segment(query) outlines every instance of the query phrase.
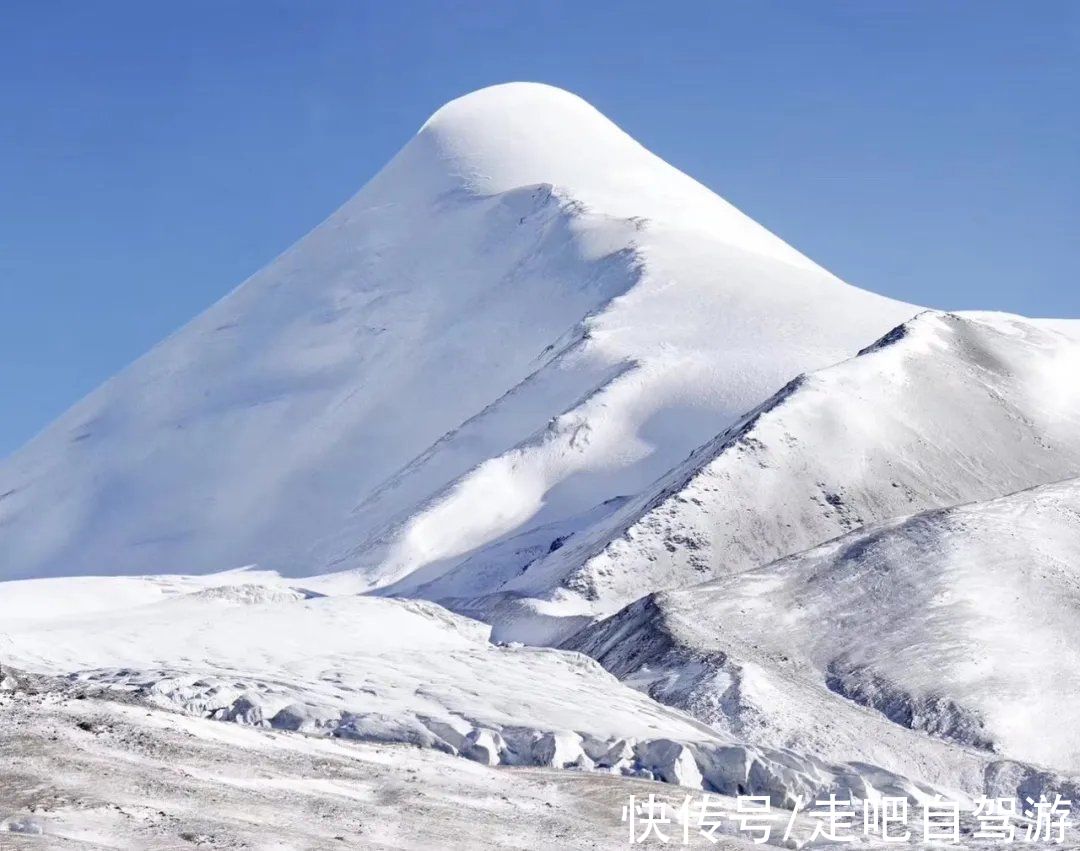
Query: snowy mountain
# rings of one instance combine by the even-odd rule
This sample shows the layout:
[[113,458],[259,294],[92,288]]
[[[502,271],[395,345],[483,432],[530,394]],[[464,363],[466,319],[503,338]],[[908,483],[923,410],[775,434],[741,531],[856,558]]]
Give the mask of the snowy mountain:
[[590,653],[620,678],[659,699],[748,742],[873,762],[899,772],[932,778],[940,770],[956,772],[964,762],[958,753],[995,755],[1028,782],[1053,773],[1018,768],[1011,760],[1040,764],[1075,778],[1080,761],[1080,717],[1074,697],[1080,692],[1080,655],[1077,650],[1080,619],[1080,480],[1072,479],[992,500],[925,512],[868,526],[812,549],[753,570],[683,590],[651,595],[574,637],[567,646]]
[[664,163],[575,96],[539,84],[511,84],[475,92],[442,108],[374,179],[321,226],[244,284],[82,401],[0,466],[0,576],[21,577],[83,573],[208,572],[255,564],[294,576],[351,568],[358,588],[428,581],[481,548],[551,523],[577,528],[607,500],[635,494],[796,374],[840,360],[916,312],[914,308],[845,285],[687,176]]
[[[924,312],[846,362],[797,378],[650,487],[556,549],[539,555],[501,588],[505,597],[470,602],[481,614],[487,606],[518,611],[518,621],[505,610],[499,635],[544,635],[527,612],[575,615],[607,614],[652,590],[679,588],[752,568],[810,547],[867,524],[929,508],[991,498],[1080,473],[1080,344],[1067,327],[999,314],[959,315]],[[443,582],[424,589],[425,596],[448,597],[472,565],[467,563]]]
[[[181,809],[212,809],[244,846],[262,844],[267,831],[236,823],[226,804],[240,789],[280,819],[302,788],[319,814],[349,823],[355,847],[428,847],[444,826],[475,818],[521,845],[505,816],[510,785],[523,808],[551,807],[554,768],[587,773],[572,802],[671,783],[723,795],[766,794],[780,807],[831,794],[856,798],[1080,795],[1080,383],[1080,322],[923,310],[846,285],[639,144],[576,96],[538,84],[508,84],[473,93],[442,107],[364,188],[296,246],[95,391],[0,466],[0,708],[17,707],[18,731],[0,725],[0,749],[43,755],[25,777],[50,777],[69,753],[80,777],[105,764],[120,789],[140,789],[145,830],[129,847],[173,847],[174,826],[147,774],[180,765],[168,791]],[[400,838],[380,814],[348,820],[355,804],[397,806],[416,776],[394,778],[393,801],[378,797],[390,767],[425,777],[424,841]],[[51,824],[79,842],[94,833],[86,790],[56,793]],[[254,772],[207,791],[239,756]],[[614,818],[592,814],[589,822],[614,837]],[[485,772],[527,766],[512,782]],[[320,826],[296,830],[337,847]],[[465,787],[489,796],[462,801]]]

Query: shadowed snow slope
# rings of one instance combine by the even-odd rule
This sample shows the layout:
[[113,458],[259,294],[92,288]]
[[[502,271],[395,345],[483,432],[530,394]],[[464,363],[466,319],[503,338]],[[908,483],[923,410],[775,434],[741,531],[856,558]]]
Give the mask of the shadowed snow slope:
[[895,771],[916,773],[933,741],[925,735],[1080,775],[1080,569],[1080,480],[1069,480],[985,502],[927,512],[861,529],[811,550],[732,577],[644,599],[573,638],[568,645],[591,654],[614,673],[666,703],[684,708],[716,727],[760,744],[791,747],[834,759],[870,759]]
[[[555,551],[541,554],[503,586],[506,596],[515,595],[521,621],[503,611],[497,636],[545,637],[524,613],[529,609],[554,615],[605,615],[652,590],[683,587],[748,569],[812,546],[869,523],[926,509],[985,499],[1080,474],[1080,343],[1037,322],[996,314],[956,315],[926,312],[894,330],[857,357],[798,379],[635,498],[611,510],[584,532],[568,537]],[[453,590],[457,575],[423,592],[437,600]],[[503,597],[470,603],[477,609],[498,608]]]
[[799,372],[840,360],[915,312],[915,308],[850,287],[820,268],[687,176],[663,163],[576,96],[539,84],[511,84],[475,92],[440,109],[377,176],[328,220],[262,271],[75,406],[0,467],[0,576],[20,577],[86,573],[204,572],[255,563],[294,575],[353,568],[356,589],[403,581],[406,588],[427,581],[483,547],[542,526],[576,527],[574,518],[613,498],[639,492],[698,445]]

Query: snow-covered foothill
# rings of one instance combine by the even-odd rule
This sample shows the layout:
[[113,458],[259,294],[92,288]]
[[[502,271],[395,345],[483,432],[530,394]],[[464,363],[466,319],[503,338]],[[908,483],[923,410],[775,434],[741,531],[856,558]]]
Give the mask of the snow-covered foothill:
[[727,733],[764,746],[789,748],[828,759],[865,760],[899,773],[943,782],[949,774],[961,779],[973,756],[981,753],[992,767],[986,774],[1014,784],[1016,777],[1076,789],[1080,770],[1080,588],[1080,480],[1068,480],[992,500],[885,521],[760,568],[693,587],[649,596],[569,640],[568,646],[592,655],[627,683]]

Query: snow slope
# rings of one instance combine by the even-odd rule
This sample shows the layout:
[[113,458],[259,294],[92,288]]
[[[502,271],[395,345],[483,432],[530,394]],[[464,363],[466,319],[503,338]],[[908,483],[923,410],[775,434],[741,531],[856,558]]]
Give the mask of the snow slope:
[[609,510],[586,530],[567,537],[557,549],[535,555],[526,568],[504,573],[503,596],[456,604],[448,599],[465,581],[470,565],[423,590],[424,595],[467,610],[496,612],[497,636],[557,637],[588,616],[606,615],[652,590],[684,587],[761,565],[870,523],[926,509],[994,497],[1080,473],[1080,342],[1045,324],[1002,314],[960,315],[924,312],[850,360],[798,378],[635,498]]
[[915,773],[932,762],[935,748],[949,742],[1008,759],[1040,764],[1080,777],[1080,592],[1080,480],[1074,479],[983,502],[930,511],[876,524],[760,568],[690,588],[651,596],[573,637],[568,646],[591,654],[624,680],[720,729],[755,743],[794,748],[830,759],[870,760],[899,772]]
[[696,182],[663,162],[574,95],[541,85],[509,83],[468,95],[441,108],[386,167],[328,220],[243,285],[98,389],[0,466],[0,576],[209,572],[255,563],[293,576],[351,568],[355,587],[416,587],[487,547],[552,524],[577,529],[607,500],[634,494],[795,374],[840,360],[917,310],[849,286],[824,271]]

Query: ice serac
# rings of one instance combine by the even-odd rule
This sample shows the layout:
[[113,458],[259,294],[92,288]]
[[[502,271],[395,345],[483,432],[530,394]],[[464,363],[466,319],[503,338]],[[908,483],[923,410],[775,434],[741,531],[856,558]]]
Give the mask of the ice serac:
[[475,92],[441,108],[369,184],[301,242],[94,392],[0,466],[0,577],[82,573],[203,572],[255,563],[293,575],[346,570],[357,589],[392,585],[406,591],[517,535],[569,534],[639,491],[795,374],[839,360],[915,312],[915,308],[850,287],[827,273],[704,187],[648,152],[581,99],[545,85],[511,84]]
[[868,785],[918,796],[924,790],[919,781],[865,766],[823,762],[811,756],[747,746],[620,683],[591,658],[561,650],[492,646],[485,627],[426,602],[379,599],[364,595],[316,596],[265,574],[230,572],[206,577],[81,577],[10,582],[0,602],[5,664],[0,691],[22,688],[18,671],[24,667],[92,694],[125,697],[215,720],[312,736],[431,748],[488,765],[542,766],[662,780],[698,789],[769,794],[779,803],[844,787],[864,793]]

